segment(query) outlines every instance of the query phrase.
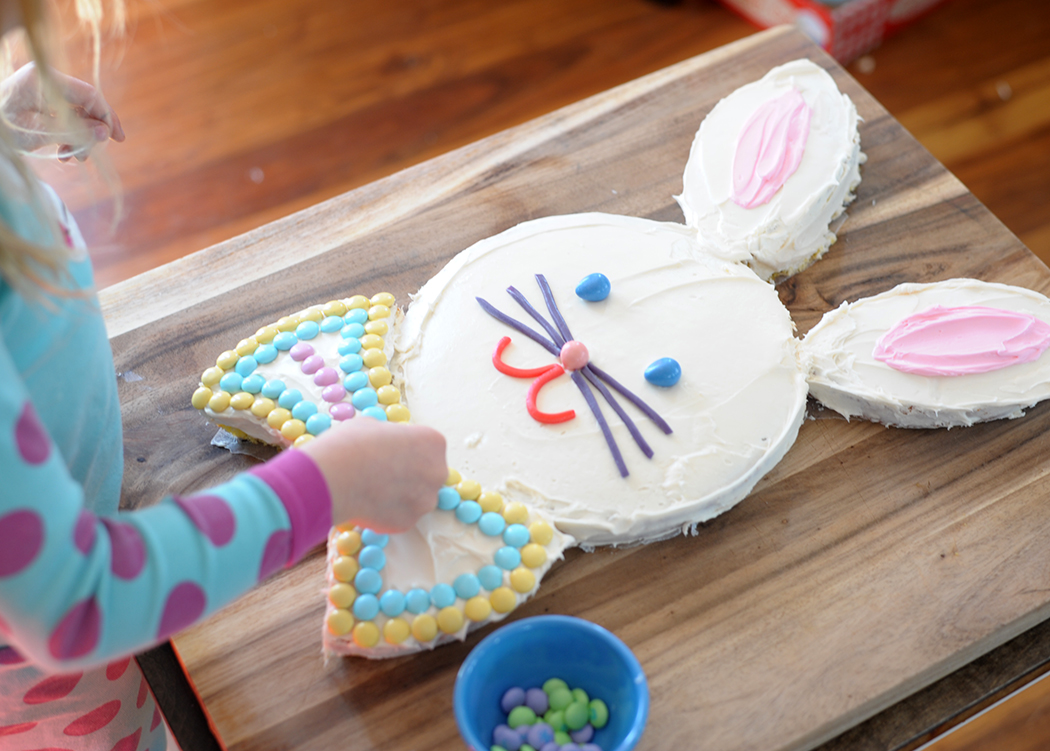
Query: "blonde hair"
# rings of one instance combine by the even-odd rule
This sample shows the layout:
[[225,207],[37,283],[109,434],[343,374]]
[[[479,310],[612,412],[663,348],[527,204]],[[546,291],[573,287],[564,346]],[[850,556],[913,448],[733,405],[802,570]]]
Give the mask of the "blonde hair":
[[[50,234],[51,242],[37,243],[22,237],[0,217],[0,277],[19,293],[35,299],[43,292],[54,294],[68,294],[65,269],[69,259],[69,249],[66,245],[56,216],[39,183],[28,167],[14,139],[14,125],[5,120],[0,127],[0,159],[14,167],[15,178],[25,190],[29,205],[42,225]],[[78,126],[75,114],[51,74],[55,47],[51,38],[44,0],[19,0],[23,24],[25,45],[30,57],[36,64],[42,100],[55,115],[57,121],[65,134],[64,138],[79,147],[87,149],[90,139],[87,129]],[[92,43],[92,83],[99,89],[103,9],[102,0],[75,0],[74,6],[77,18],[89,33]],[[123,30],[125,20],[124,0],[109,0],[111,28]],[[5,36],[3,74],[6,78],[13,70],[10,39]]]

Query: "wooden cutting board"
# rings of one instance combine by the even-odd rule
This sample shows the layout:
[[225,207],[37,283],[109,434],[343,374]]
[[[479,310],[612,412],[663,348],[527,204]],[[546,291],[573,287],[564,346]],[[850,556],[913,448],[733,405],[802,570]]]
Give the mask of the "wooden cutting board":
[[[832,738],[1050,616],[1049,408],[1040,405],[1024,418],[947,431],[900,431],[815,413],[786,457],[740,505],[689,536],[627,550],[570,551],[515,618],[546,613],[570,613],[606,626],[633,648],[648,676],[653,704],[640,749],[805,749]],[[214,432],[188,404],[199,373],[217,354],[282,314],[339,296],[388,289],[403,302],[453,255],[474,242],[532,217],[598,210],[682,222],[675,201],[694,132],[717,100],[783,62],[807,56],[828,69],[862,115],[863,181],[838,241],[822,261],[778,288],[803,335],[827,309],[898,284],[970,276],[1050,292],[1050,272],[835,62],[794,30],[782,28],[750,37],[479,142],[104,291],[102,297],[117,362],[126,433],[125,508],[151,503],[166,493],[186,493],[217,483],[254,462],[209,445]],[[459,664],[491,627],[459,644],[396,660],[321,659],[323,558],[319,551],[173,641],[222,743],[231,749],[462,748],[452,715],[452,688]]]

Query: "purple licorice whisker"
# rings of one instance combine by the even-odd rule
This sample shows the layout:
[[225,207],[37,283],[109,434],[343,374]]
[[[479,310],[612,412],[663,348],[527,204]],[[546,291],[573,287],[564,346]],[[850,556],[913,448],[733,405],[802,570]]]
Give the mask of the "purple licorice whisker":
[[550,314],[563,338],[567,341],[574,339],[557,305],[550,287],[545,277],[541,274],[536,274],[535,277],[539,285]]
[[609,427],[602,413],[598,403],[586,381],[579,371],[572,371],[571,376],[572,380],[578,387],[595,416],[622,478],[627,477],[629,472]]
[[553,342],[544,338],[542,335],[520,322],[503,313],[482,298],[476,297],[483,310],[496,319],[525,335],[539,344],[556,356],[560,355],[560,347]]
[[565,344],[566,340],[553,325],[544,318],[529,302],[519,290],[510,285],[506,290],[514,300],[518,302],[521,307],[547,331],[553,341],[559,348]]
[[665,434],[672,434],[673,430],[653,408],[607,373],[591,363],[583,369],[592,371],[597,376],[622,395],[649,417]]
[[594,373],[587,368],[581,369],[585,377],[600,393],[624,423],[635,442],[646,457],[652,459],[655,453],[641,434],[636,425],[630,417],[615,399],[613,395]]

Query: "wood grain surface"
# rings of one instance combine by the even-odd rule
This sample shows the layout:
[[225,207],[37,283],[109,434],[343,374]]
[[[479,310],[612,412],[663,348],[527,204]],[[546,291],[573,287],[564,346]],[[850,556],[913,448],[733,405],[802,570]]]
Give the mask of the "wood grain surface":
[[[895,431],[821,416],[804,424],[795,447],[741,505],[687,537],[627,550],[573,551],[547,577],[539,594],[513,617],[555,612],[577,614],[610,628],[634,649],[649,677],[653,701],[649,726],[640,748],[813,748],[1039,625],[1050,612],[1045,544],[1050,518],[1045,504],[1048,409],[1038,406],[1026,418],[950,431]],[[468,146],[102,291],[121,382],[128,456],[123,503],[128,507],[219,482],[252,462],[207,445],[213,432],[187,405],[201,366],[246,334],[291,309],[363,290],[388,289],[403,300],[459,249],[523,220],[552,213],[594,210],[681,221],[674,201],[694,131],[716,100],[781,62],[805,55],[828,67],[863,115],[862,142],[870,161],[840,239],[824,260],[779,288],[802,333],[838,302],[885,290],[899,281],[928,281],[964,275],[1050,291],[1050,272],[853,78],[796,32],[779,29],[703,55]],[[394,661],[322,660],[320,654],[322,556],[316,554],[175,639],[176,648],[227,748],[460,747],[450,709],[455,670],[477,640]]]

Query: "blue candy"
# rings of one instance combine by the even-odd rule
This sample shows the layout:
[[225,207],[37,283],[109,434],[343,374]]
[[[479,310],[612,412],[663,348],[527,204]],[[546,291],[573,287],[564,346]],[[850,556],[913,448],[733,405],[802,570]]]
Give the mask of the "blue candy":
[[[330,415],[324,414],[313,414],[305,420],[305,426],[308,433],[315,436],[319,435],[329,429],[332,423],[332,419]],[[299,407],[306,402],[301,402],[296,408]]]
[[611,289],[611,284],[608,278],[604,274],[598,273],[592,273],[582,279],[578,284],[575,291],[578,296],[586,301],[595,302],[601,301],[607,298]]
[[254,373],[243,379],[241,386],[242,390],[254,394],[258,394],[263,388],[266,382],[264,377],[258,373]]
[[419,614],[427,610],[430,605],[430,596],[428,592],[421,588],[416,588],[409,591],[406,596],[406,608],[410,613]]
[[299,340],[309,340],[313,339],[318,335],[320,328],[316,322],[312,321],[304,321],[296,327],[296,335]]
[[381,548],[385,548],[389,541],[389,534],[381,534],[369,529],[364,529],[361,533],[362,542],[366,545],[373,545]]
[[320,325],[320,330],[325,333],[333,333],[341,330],[344,324],[342,317],[330,316],[323,319]]
[[521,548],[530,541],[530,533],[527,527],[521,524],[510,524],[503,533],[503,540],[505,544],[514,548]]
[[345,324],[363,324],[368,321],[368,315],[366,310],[361,308],[357,308],[350,310],[344,317]]
[[506,526],[505,518],[497,512],[487,512],[482,514],[478,522],[479,528],[485,535],[494,537],[502,534]]
[[363,372],[359,371],[358,372],[350,373],[343,381],[344,388],[348,391],[352,393],[367,387],[369,383],[367,374]]
[[272,399],[277,399],[287,389],[283,381],[276,379],[266,382],[261,392],[263,396]]
[[277,350],[284,351],[290,350],[297,342],[298,340],[294,333],[282,331],[275,336],[272,343]]
[[274,361],[276,359],[278,352],[277,348],[271,344],[263,344],[258,347],[253,355],[258,364],[267,364]]
[[292,417],[305,422],[312,416],[317,414],[318,410],[317,405],[312,402],[300,400],[291,408]]
[[465,573],[456,577],[453,583],[453,588],[457,596],[462,599],[466,600],[479,594],[481,585],[477,575],[470,573]]
[[355,338],[348,338],[338,348],[339,354],[346,356],[358,353],[362,348],[362,346],[359,339]]
[[303,399],[302,393],[296,389],[289,389],[281,393],[278,399],[278,405],[285,409],[291,409]]
[[365,334],[365,329],[360,323],[356,322],[345,325],[341,331],[342,338],[347,339],[358,339]]
[[452,510],[458,507],[461,502],[461,498],[457,490],[451,486],[444,486],[438,492],[438,508],[445,510]]
[[509,571],[518,567],[521,563],[521,555],[518,549],[510,546],[505,546],[496,551],[494,558],[496,565],[505,570]]
[[377,616],[380,608],[379,602],[374,594],[368,593],[360,595],[356,598],[352,608],[353,615],[360,620],[371,620]]
[[406,596],[396,589],[389,589],[379,599],[379,606],[381,611],[386,615],[390,617],[397,617],[405,610],[406,604]]
[[452,586],[446,583],[438,583],[431,589],[430,596],[433,603],[439,609],[453,605],[456,599],[456,594]]
[[234,368],[235,372],[243,377],[246,377],[252,374],[258,366],[258,362],[256,358],[250,354],[239,359]]
[[356,354],[350,354],[339,361],[339,367],[344,373],[351,374],[361,371],[363,365],[363,361],[362,357]]
[[488,591],[492,591],[503,585],[503,570],[497,566],[493,565],[487,565],[478,570],[478,578],[483,588]]
[[361,549],[358,558],[359,565],[363,568],[372,569],[376,571],[380,571],[384,568],[386,561],[386,557],[382,548],[373,545],[369,545]]
[[354,391],[351,402],[356,409],[361,410],[374,406],[378,403],[378,396],[376,390],[369,387],[365,387]]
[[372,406],[361,410],[362,416],[369,417],[381,421],[387,421],[388,417],[382,406]]
[[379,592],[382,586],[382,578],[378,571],[368,568],[361,568],[355,576],[354,585],[358,592],[362,593],[375,595]]
[[679,380],[681,376],[681,366],[677,361],[671,358],[660,358],[648,366],[644,372],[644,376],[647,381],[654,385],[662,387],[670,387],[675,385]]
[[464,501],[457,506],[455,511],[457,518],[462,522],[466,524],[472,524],[478,521],[482,515],[482,510],[480,505],[475,501]]
[[230,371],[224,374],[220,380],[219,385],[222,390],[229,393],[235,393],[241,390],[243,378],[238,373]]

